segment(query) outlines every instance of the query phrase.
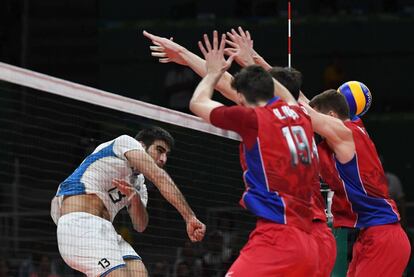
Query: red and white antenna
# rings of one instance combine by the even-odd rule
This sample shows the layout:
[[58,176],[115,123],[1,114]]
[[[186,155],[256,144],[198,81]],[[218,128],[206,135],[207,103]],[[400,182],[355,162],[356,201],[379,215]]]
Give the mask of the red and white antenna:
[[288,68],[291,68],[291,1],[288,1]]

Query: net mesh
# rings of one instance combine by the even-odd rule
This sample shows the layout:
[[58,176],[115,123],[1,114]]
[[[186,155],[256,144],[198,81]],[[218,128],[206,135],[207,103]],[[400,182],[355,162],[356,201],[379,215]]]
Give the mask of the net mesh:
[[[106,93],[91,93],[94,89],[88,89],[76,84],[71,85],[74,90],[83,88],[82,97],[88,98],[86,102],[76,98],[72,92],[68,92],[69,97],[61,96],[60,88],[51,86],[51,78],[44,76],[38,79],[26,76],[22,85],[18,79],[11,80],[0,66],[0,79],[15,82],[0,81],[0,121],[1,125],[0,146],[1,159],[0,178],[0,255],[2,266],[8,267],[11,276],[29,276],[33,272],[47,270],[58,276],[77,276],[81,274],[69,268],[61,259],[57,248],[56,227],[50,216],[50,203],[58,186],[82,161],[99,144],[123,134],[134,136],[141,128],[156,125],[168,130],[177,142],[169,158],[166,169],[175,181],[197,215],[207,226],[207,236],[202,243],[190,244],[186,234],[184,222],[177,211],[164,199],[153,185],[148,184],[149,196],[149,225],[143,234],[133,231],[126,209],[120,212],[114,222],[116,229],[133,247],[142,258],[151,276],[174,276],[185,267],[192,272],[189,276],[223,276],[226,269],[237,255],[240,248],[247,239],[248,232],[253,228],[254,219],[237,205],[243,190],[238,154],[238,142],[233,134],[222,132],[200,122],[193,117],[153,106],[149,107],[135,100],[123,98],[125,107],[110,107],[112,101],[102,102],[103,98],[113,99],[116,106],[117,96]],[[30,84],[30,78],[36,79]],[[19,74],[14,72],[12,78]]]

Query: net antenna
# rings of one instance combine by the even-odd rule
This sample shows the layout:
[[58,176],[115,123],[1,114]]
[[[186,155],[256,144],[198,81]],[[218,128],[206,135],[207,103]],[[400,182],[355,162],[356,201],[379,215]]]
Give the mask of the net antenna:
[[292,19],[291,14],[291,1],[288,1],[288,68],[291,68],[291,23]]

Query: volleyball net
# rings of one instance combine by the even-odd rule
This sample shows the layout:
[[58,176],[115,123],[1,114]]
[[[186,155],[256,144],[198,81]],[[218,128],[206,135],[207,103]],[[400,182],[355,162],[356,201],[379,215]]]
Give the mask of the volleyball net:
[[149,196],[148,208],[150,224],[144,233],[134,232],[126,210],[120,212],[114,222],[117,230],[133,247],[142,258],[150,273],[159,276],[174,276],[181,261],[194,261],[189,267],[194,272],[198,270],[208,270],[222,275],[230,264],[247,238],[248,232],[253,229],[254,219],[237,205],[244,188],[238,155],[238,138],[236,134],[215,128],[196,117],[111,93],[6,64],[0,62],[0,150],[2,158],[0,172],[0,257],[7,258],[7,264],[14,276],[40,267],[45,263],[49,263],[52,273],[62,276],[78,276],[76,272],[68,268],[60,258],[56,240],[56,228],[50,216],[50,202],[56,192],[58,186],[82,161],[97,145],[123,134],[134,136],[142,128],[155,125],[165,128],[176,139],[176,144],[169,158],[166,169],[175,181],[198,216],[207,226],[206,238],[203,243],[189,244],[184,222],[176,210],[164,200],[154,185],[148,184]]

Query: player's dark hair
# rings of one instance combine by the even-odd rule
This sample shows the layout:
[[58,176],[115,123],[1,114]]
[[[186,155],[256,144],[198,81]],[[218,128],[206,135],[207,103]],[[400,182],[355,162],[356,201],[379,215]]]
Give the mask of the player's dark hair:
[[169,147],[171,150],[173,147],[175,142],[174,139],[170,133],[164,129],[157,126],[153,126],[141,130],[138,133],[135,137],[136,140],[141,141],[145,144],[146,148],[153,144],[155,140],[160,140],[165,142]]
[[271,68],[269,72],[272,76],[274,78],[289,90],[289,91],[296,100],[298,99],[300,91],[302,84],[302,73],[294,68],[282,67],[281,67],[276,66]]
[[322,113],[326,114],[330,111],[333,111],[338,114],[339,118],[343,120],[349,119],[350,115],[349,114],[349,107],[345,98],[342,94],[333,89],[329,89],[315,96],[309,103],[310,106],[318,109]]
[[235,90],[243,95],[249,103],[256,103],[259,101],[267,101],[274,97],[274,86],[273,82],[272,77],[269,72],[268,72],[261,67],[256,65],[251,65],[240,70],[234,77],[232,81],[231,85]]

